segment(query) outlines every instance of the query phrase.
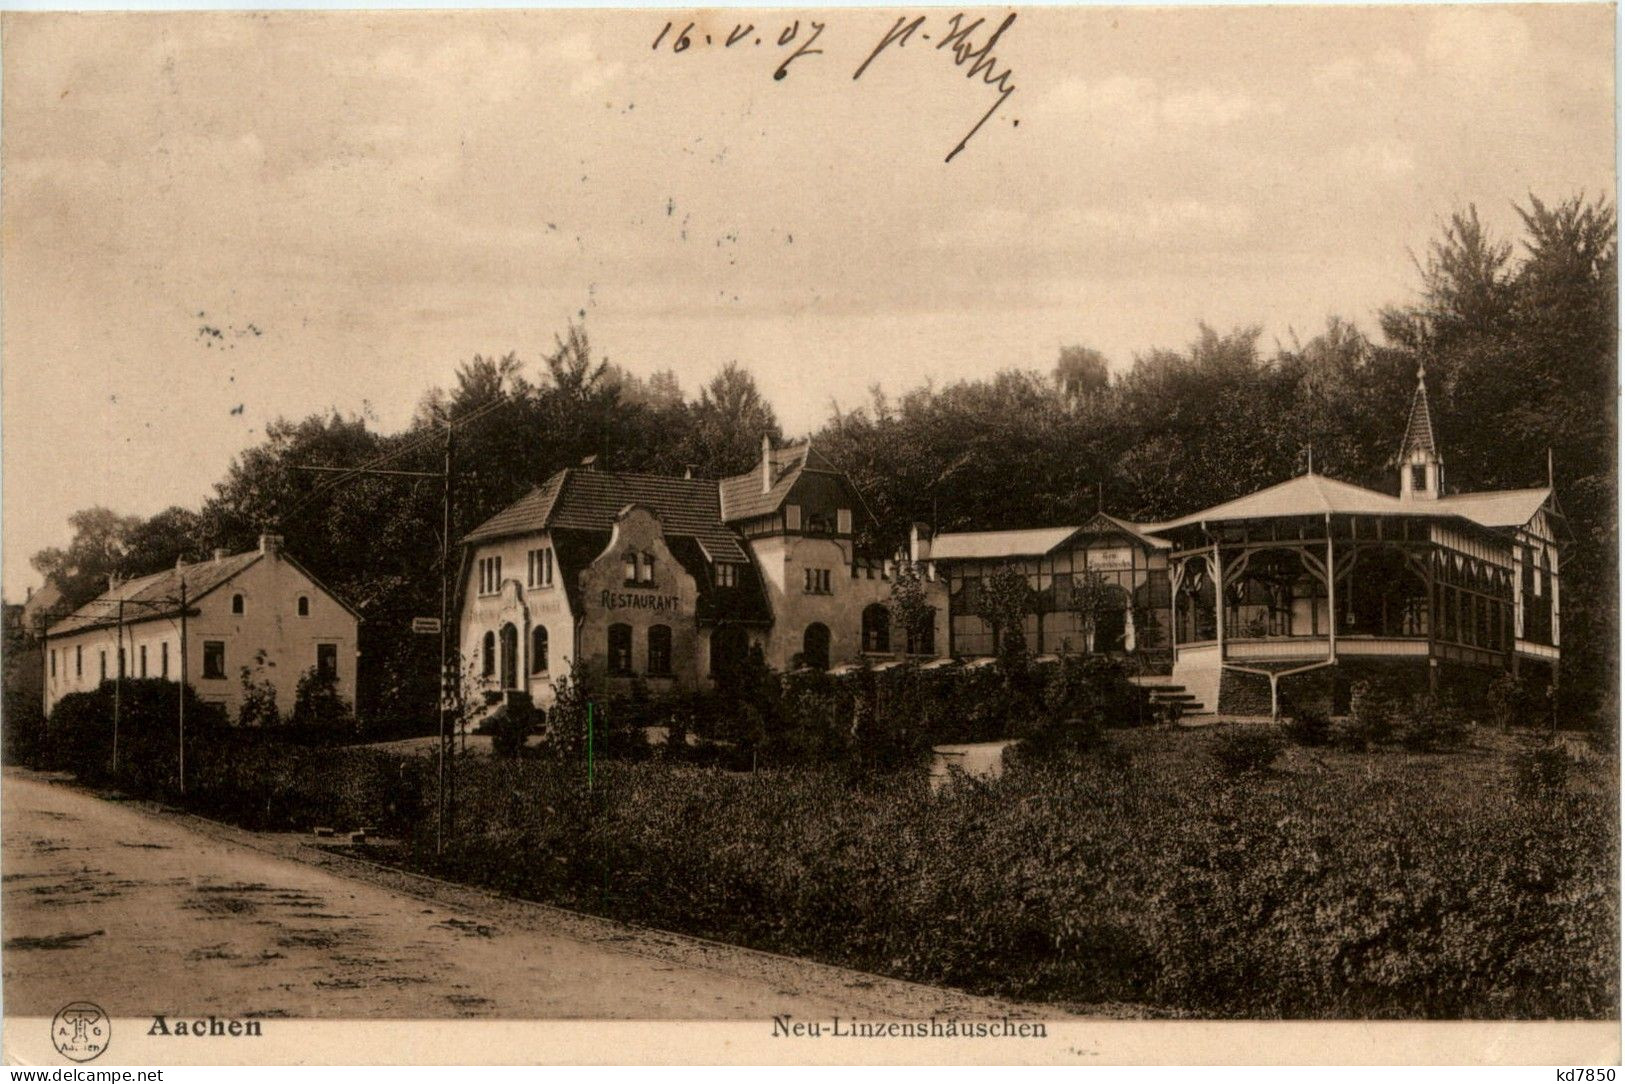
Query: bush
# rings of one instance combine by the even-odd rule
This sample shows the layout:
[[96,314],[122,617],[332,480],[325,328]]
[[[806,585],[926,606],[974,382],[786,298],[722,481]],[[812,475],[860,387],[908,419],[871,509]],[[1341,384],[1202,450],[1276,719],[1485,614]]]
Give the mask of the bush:
[[266,653],[262,650],[256,654],[253,667],[246,666],[240,667],[241,692],[239,706],[238,725],[244,727],[273,727],[279,725],[282,721],[278,706],[275,686],[266,674],[266,667],[276,665],[267,661]]
[[1331,734],[1334,745],[1349,751],[1368,751],[1374,746],[1391,739],[1395,728],[1396,718],[1403,708],[1405,699],[1400,689],[1393,683],[1379,680],[1362,680],[1354,683],[1351,689],[1350,715],[1333,726]]
[[512,758],[520,756],[528,738],[536,729],[538,714],[529,696],[510,694],[503,705],[488,717],[486,724],[492,739],[492,755],[501,758]]
[[591,793],[574,767],[537,761],[471,763],[459,782],[460,830],[437,865],[427,819],[412,844],[421,867],[502,891],[635,922],[984,994],[1077,1004],[1132,1003],[1175,1014],[1248,1018],[1614,1018],[1619,995],[1617,808],[1578,794],[1533,804],[1464,771],[1401,757],[1359,761],[1328,753],[1325,774],[1279,774],[1256,786],[1233,786],[1188,754],[1201,735],[1149,731],[1116,739],[1137,750],[1132,772],[1103,757],[1027,762],[998,779],[929,792],[922,772],[873,774],[856,787],[844,771],[823,767],[731,774],[668,764],[604,764]]
[[1274,726],[1246,726],[1231,728],[1219,734],[1210,748],[1210,752],[1224,774],[1232,778],[1268,770],[1284,750],[1285,741]]
[[[126,679],[121,684],[109,680],[90,692],[69,694],[56,703],[48,721],[48,762],[51,767],[72,772],[82,780],[101,785],[117,785],[147,796],[172,798],[179,785],[180,697],[185,695],[186,755],[189,766],[195,765],[203,750],[228,731],[223,708],[200,701],[194,690],[164,679]],[[113,767],[116,736],[117,768]]]
[[1325,713],[1314,709],[1303,708],[1296,711],[1285,725],[1286,735],[1297,744],[1313,747],[1326,745],[1331,741],[1332,735],[1331,721]]
[[1405,748],[1419,752],[1428,752],[1461,748],[1470,740],[1473,724],[1471,716],[1457,703],[1424,694],[1414,698],[1408,708],[1399,715],[1397,722],[1397,737]]
[[1526,745],[1520,750],[1513,763],[1515,789],[1519,795],[1528,798],[1550,798],[1566,791],[1571,765],[1570,757],[1561,744],[1554,742]]
[[353,734],[358,728],[351,706],[337,693],[336,675],[320,673],[313,667],[302,672],[296,686],[295,703],[289,722],[294,727],[331,730],[345,734]]

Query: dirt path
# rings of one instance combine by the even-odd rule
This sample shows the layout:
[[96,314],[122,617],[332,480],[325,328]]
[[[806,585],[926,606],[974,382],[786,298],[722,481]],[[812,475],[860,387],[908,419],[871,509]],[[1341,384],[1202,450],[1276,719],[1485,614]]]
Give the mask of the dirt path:
[[115,1016],[167,1014],[320,1018],[447,1018],[764,1019],[786,1011],[805,1019],[841,1016],[1032,1015],[1020,1007],[586,917],[419,878],[317,851],[298,838],[249,833],[178,814],[158,813],[8,770],[3,786],[4,996],[8,1015],[50,1015],[70,1000],[91,999]]

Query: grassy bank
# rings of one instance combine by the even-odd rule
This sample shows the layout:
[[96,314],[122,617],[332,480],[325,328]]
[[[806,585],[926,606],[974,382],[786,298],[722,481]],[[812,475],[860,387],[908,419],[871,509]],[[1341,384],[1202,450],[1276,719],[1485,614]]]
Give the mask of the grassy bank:
[[445,858],[434,860],[425,824],[415,840],[415,861],[444,875],[591,912],[975,992],[1083,1003],[1129,1001],[1172,1012],[1235,1017],[1609,1017],[1618,1013],[1617,819],[1613,762],[1592,762],[1556,790],[1520,791],[1513,756],[1501,746],[1447,754],[1358,754],[1295,748],[1268,773],[1228,777],[1205,750],[1217,735],[1162,730],[1118,734],[1112,749],[1067,763],[1016,769],[994,784],[967,784],[933,797],[919,775],[887,775],[858,782],[837,770],[799,769],[746,775],[655,763],[600,765],[590,794],[580,771],[538,761],[467,763],[459,785],[459,834]]

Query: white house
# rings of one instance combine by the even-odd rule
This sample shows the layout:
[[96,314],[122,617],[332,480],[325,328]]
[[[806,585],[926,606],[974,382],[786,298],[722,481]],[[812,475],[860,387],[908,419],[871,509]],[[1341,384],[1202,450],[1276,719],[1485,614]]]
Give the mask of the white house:
[[[203,701],[222,705],[235,720],[243,692],[242,668],[249,667],[254,681],[268,681],[276,691],[278,709],[285,715],[292,709],[300,676],[309,671],[333,675],[337,694],[352,705],[355,697],[359,614],[281,550],[281,536],[262,535],[257,549],[233,555],[217,549],[213,558],[118,584],[47,629],[44,656],[45,710],[70,693],[93,690],[122,671],[127,678],[185,679]],[[182,658],[182,595],[186,606],[184,668]]]

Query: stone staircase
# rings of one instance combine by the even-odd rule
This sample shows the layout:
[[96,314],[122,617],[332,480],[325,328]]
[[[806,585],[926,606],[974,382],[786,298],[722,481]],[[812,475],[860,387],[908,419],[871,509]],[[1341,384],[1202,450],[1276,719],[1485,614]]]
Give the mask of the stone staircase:
[[1176,683],[1164,676],[1146,676],[1134,680],[1145,693],[1151,707],[1159,711],[1178,704],[1182,716],[1210,713],[1213,709],[1208,707],[1182,684]]

